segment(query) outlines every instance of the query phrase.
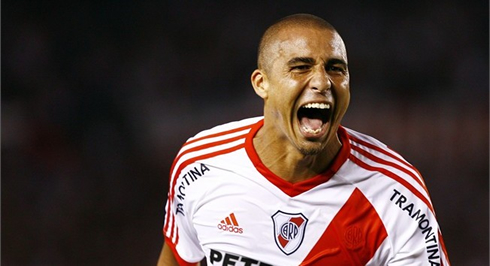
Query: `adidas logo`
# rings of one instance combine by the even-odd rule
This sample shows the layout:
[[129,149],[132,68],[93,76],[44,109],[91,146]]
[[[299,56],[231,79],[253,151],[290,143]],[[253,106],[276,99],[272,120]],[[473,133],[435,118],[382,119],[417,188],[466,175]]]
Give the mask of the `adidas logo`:
[[218,229],[225,231],[242,234],[243,232],[243,228],[239,227],[239,225],[235,216],[234,213],[231,213],[223,220],[217,225]]

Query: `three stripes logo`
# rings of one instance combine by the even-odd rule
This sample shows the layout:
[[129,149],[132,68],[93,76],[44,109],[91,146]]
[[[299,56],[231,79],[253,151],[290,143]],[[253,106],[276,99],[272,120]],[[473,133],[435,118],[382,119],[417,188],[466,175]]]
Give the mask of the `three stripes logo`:
[[236,218],[234,213],[230,213],[228,216],[217,225],[218,229],[225,231],[242,234],[243,232],[243,228],[239,227],[239,225]]

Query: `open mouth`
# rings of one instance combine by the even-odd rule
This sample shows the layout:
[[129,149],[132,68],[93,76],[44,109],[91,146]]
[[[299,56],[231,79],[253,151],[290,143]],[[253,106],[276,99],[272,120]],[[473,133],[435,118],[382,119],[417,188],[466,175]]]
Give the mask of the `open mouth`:
[[313,136],[317,135],[322,132],[324,125],[328,122],[330,115],[331,108],[330,104],[326,103],[309,103],[300,107],[297,114],[301,129],[306,135]]

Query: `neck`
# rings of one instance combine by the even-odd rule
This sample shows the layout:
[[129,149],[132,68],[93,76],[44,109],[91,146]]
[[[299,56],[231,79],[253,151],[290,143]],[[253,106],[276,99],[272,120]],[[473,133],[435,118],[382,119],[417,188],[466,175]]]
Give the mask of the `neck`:
[[325,172],[333,161],[343,145],[336,134],[327,144],[323,150],[315,154],[304,154],[290,143],[288,139],[275,138],[273,134],[269,134],[263,126],[258,132],[253,141],[255,149],[263,164],[272,172],[283,179],[291,183],[295,183],[306,180]]

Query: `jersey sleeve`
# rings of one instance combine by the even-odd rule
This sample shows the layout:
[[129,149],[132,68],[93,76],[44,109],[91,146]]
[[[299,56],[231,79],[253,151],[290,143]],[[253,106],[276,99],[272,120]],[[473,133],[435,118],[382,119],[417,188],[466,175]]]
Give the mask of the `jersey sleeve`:
[[391,207],[397,217],[392,229],[390,231],[392,235],[388,238],[392,245],[394,254],[390,258],[387,264],[391,266],[414,265],[441,265],[448,266],[450,265],[439,225],[436,218],[434,210],[431,203],[427,204],[421,201],[407,190],[402,189],[398,190],[394,189],[390,199]]
[[180,174],[186,172],[184,168],[182,171],[176,171],[175,174],[171,175],[168,196],[165,211],[165,216],[163,230],[166,244],[170,246],[173,251],[176,258],[180,265],[195,265],[195,263],[201,261],[205,256],[202,250],[197,237],[197,234],[192,224],[192,219],[193,213],[188,210],[192,209],[189,201],[185,192],[186,182],[185,175]]

